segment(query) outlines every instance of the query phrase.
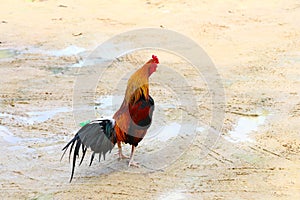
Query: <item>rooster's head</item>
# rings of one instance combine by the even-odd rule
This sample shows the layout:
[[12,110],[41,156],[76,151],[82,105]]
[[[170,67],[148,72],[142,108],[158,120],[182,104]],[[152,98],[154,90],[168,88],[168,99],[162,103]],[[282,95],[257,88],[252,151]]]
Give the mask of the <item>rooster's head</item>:
[[151,58],[148,62],[150,63],[149,70],[149,76],[154,72],[155,72],[157,68],[157,64],[159,64],[159,61],[157,57],[158,56],[152,55],[152,60]]

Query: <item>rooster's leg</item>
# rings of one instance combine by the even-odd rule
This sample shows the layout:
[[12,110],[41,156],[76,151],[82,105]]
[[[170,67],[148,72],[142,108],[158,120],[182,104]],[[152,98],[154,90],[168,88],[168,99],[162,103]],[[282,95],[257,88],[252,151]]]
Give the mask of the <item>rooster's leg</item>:
[[124,155],[123,156],[121,144],[122,143],[118,142],[117,141],[118,149],[119,160],[126,159],[128,159],[128,157]]
[[132,148],[129,162],[128,167],[132,166],[137,167],[139,167],[139,164],[138,163],[133,161],[134,155],[135,146],[133,145],[132,144]]

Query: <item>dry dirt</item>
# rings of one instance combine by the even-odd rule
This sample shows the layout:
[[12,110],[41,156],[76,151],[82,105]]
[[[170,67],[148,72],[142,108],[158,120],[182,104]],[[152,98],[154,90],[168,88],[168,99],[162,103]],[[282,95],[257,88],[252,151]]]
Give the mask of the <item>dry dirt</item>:
[[[128,1],[33,1],[1,0],[0,23],[0,146],[0,199],[214,199],[300,199],[300,99],[300,2],[296,0],[287,1],[259,0],[232,1]],[[221,136],[213,146],[204,142],[204,130],[195,130],[196,136],[181,156],[162,170],[150,170],[142,166],[138,169],[132,168],[128,169],[125,161],[117,161],[116,155],[112,154],[105,160],[88,167],[88,160],[76,169],[74,181],[69,184],[70,166],[66,157],[60,162],[61,150],[64,145],[80,127],[74,121],[72,110],[73,90],[79,68],[73,67],[102,42],[117,34],[137,28],[147,27],[162,28],[177,31],[196,41],[207,53],[213,61],[222,79],[226,96],[225,117]],[[159,111],[166,114],[157,116],[153,126],[157,127],[163,123],[175,123],[181,118],[177,106],[173,107],[171,87],[181,90],[180,85],[160,85],[161,78],[172,79],[168,73],[162,75],[159,71],[152,78],[152,95],[160,107]],[[184,61],[177,62],[169,55],[163,53],[158,56],[170,66],[186,66],[184,77],[192,82],[192,88],[199,97],[197,113],[193,110],[182,110],[191,118],[209,126],[212,103],[204,84],[193,81],[193,72]],[[128,72],[138,66],[125,67],[124,63],[139,64],[148,59],[140,55],[128,55],[107,72],[107,81],[100,81],[96,90],[97,96],[110,95],[115,79],[121,76],[117,70],[124,69]],[[146,162],[153,149],[162,147],[165,143],[151,143],[146,137],[137,150],[136,160]],[[236,136],[244,133],[248,126],[253,126],[243,138]],[[86,50],[81,54],[67,54],[82,49]],[[127,145],[124,150],[128,155],[130,150]]]

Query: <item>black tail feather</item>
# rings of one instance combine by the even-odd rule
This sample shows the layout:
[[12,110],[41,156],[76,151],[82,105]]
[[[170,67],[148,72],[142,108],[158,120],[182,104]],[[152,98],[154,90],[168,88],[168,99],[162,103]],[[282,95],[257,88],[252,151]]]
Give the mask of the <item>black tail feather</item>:
[[82,156],[81,160],[79,164],[79,167],[81,165],[86,153],[87,149],[88,148],[83,146],[85,145],[82,145]]
[[74,144],[77,139],[78,135],[76,134],[74,138],[69,142],[68,141],[67,145],[61,150],[64,151],[62,155],[60,160],[62,160],[62,159],[64,156],[69,146],[70,145],[71,145],[71,149],[69,153],[69,161],[70,163],[70,158],[72,150]]
[[72,171],[70,181],[71,183],[74,174],[76,159],[78,155],[79,157],[79,151],[81,143],[81,140],[77,140],[76,145],[74,151],[73,160],[72,167]]
[[91,166],[92,163],[95,155],[95,152],[92,153],[94,154],[92,154],[89,166]]
[[[113,121],[106,119],[101,120],[96,120],[91,122],[83,127],[79,130],[71,141],[67,143],[67,144],[62,150],[64,151],[61,160],[70,146],[69,157],[70,162],[72,150],[73,152],[72,169],[71,173],[70,182],[72,181],[74,175],[76,160],[79,156],[79,152],[82,148],[82,156],[79,165],[82,163],[88,148],[91,148],[92,152],[93,152],[91,158],[90,163],[90,167],[94,159],[95,154],[99,153],[99,162],[102,154],[104,159],[106,153],[111,151],[114,146],[116,142],[116,136],[113,125]],[[74,147],[74,152],[73,150]]]
[[[73,140],[73,141],[70,148],[69,155],[69,163],[70,161],[71,155],[73,148],[74,145],[77,139],[77,135]],[[75,140],[75,138],[76,138],[76,139]]]

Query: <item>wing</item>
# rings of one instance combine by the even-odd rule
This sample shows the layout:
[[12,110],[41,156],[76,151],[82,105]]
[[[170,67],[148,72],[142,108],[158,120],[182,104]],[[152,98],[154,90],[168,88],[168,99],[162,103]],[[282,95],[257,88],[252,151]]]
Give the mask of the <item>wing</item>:
[[129,105],[129,110],[131,121],[128,133],[127,132],[128,138],[128,143],[137,146],[139,142],[143,139],[146,133],[152,122],[152,118],[154,109],[154,101],[150,95],[148,100],[142,97],[136,103],[130,106]]
[[150,95],[148,101],[143,98],[143,97],[139,99],[136,103],[131,106],[129,106],[129,111],[133,125],[139,126],[137,128],[143,129],[147,128],[151,125],[154,108],[154,101]]

